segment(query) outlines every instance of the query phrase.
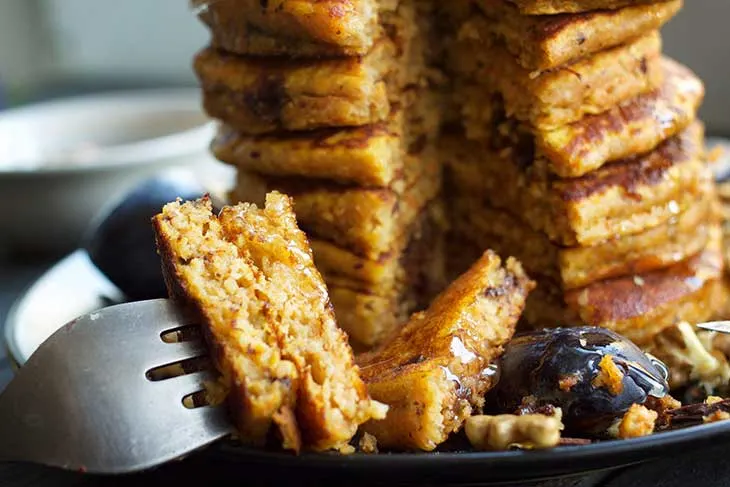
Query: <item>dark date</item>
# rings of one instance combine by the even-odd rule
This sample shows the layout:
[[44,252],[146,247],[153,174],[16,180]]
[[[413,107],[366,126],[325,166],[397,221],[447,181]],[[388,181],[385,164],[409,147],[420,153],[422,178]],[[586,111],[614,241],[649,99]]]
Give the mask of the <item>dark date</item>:
[[[627,339],[609,330],[591,327],[544,330],[516,336],[506,348],[500,364],[502,378],[487,400],[496,410],[504,412],[525,412],[538,411],[552,405],[562,409],[566,434],[587,437],[600,437],[606,435],[606,430],[634,404],[643,404],[649,396],[661,398],[669,392],[667,367],[656,359],[647,355]],[[608,387],[599,380],[602,373],[601,361],[609,355],[618,372],[615,387]]]
[[120,202],[102,213],[85,240],[85,248],[96,267],[132,301],[167,297],[166,289],[161,270],[159,257],[156,252],[155,238],[151,222],[152,217],[161,211],[163,206],[179,197],[186,200],[198,198],[205,194],[205,189],[186,172],[171,172],[146,181],[126,195]]

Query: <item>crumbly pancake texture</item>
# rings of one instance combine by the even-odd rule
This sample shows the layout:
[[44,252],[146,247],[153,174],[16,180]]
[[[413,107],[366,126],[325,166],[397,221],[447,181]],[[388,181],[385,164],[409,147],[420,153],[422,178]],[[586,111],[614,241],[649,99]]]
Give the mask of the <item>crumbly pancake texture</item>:
[[668,0],[510,0],[510,2],[516,5],[522,14],[527,15],[551,15],[565,13],[578,13],[599,10],[617,9],[629,6],[656,3]]
[[454,136],[443,140],[446,177],[452,193],[464,193],[483,200],[491,206],[507,210],[531,226],[534,230],[544,233],[553,241],[563,246],[590,246],[614,237],[639,233],[665,223],[685,211],[697,201],[698,197],[712,186],[712,175],[704,160],[703,127],[696,122],[679,135],[667,140],[650,153],[609,164],[580,178],[560,179],[551,175],[544,160],[533,160],[532,151],[522,155],[519,148],[499,152],[485,148],[477,143],[463,140],[463,136]]
[[637,234],[610,239],[588,247],[562,247],[551,242],[541,233],[531,229],[517,218],[505,211],[482,206],[466,197],[452,203],[452,238],[459,242],[470,242],[477,248],[491,248],[503,255],[513,255],[521,261],[529,274],[548,277],[567,290],[583,287],[597,281],[622,276],[629,276],[675,265],[699,253],[708,245],[712,230],[716,224],[718,210],[713,193],[709,193],[698,200],[684,212],[661,225]]
[[[294,408],[294,415],[286,415],[291,421],[295,417],[305,447],[319,451],[345,447],[363,422],[384,416],[385,407],[371,399],[361,379],[345,334],[337,327],[325,284],[315,266],[307,239],[297,226],[290,199],[278,193],[267,196],[265,209],[248,204],[226,207],[215,217],[209,200],[168,204],[154,221],[160,251],[170,288],[183,291],[179,297],[199,311],[219,368],[229,389],[238,392],[228,395],[244,436],[260,440],[267,431],[267,423],[282,415],[282,407]],[[263,397],[268,408],[252,407]],[[273,402],[269,399],[272,390],[277,393]]]
[[[499,93],[503,99],[506,115],[543,130],[549,130],[578,121],[585,116],[598,114],[639,95],[659,88],[663,79],[661,60],[661,39],[657,31],[653,31],[627,43],[548,71],[536,74],[518,64],[506,48],[488,41],[488,20],[473,16],[460,28],[458,41],[451,46],[449,63],[453,72],[458,75],[462,83],[470,83],[484,87],[489,93]],[[464,94],[464,104],[471,104],[484,97],[484,92],[474,95]]]
[[644,5],[634,5],[615,10],[599,10],[579,14],[546,16],[529,16],[521,15],[519,9],[508,0],[476,0],[485,15],[490,21],[490,31],[493,38],[504,43],[522,66],[532,71],[540,71],[550,69],[627,42],[650,31],[659,29],[677,13],[683,4],[682,0],[675,0]]
[[440,171],[435,156],[423,156],[409,161],[406,165],[404,187],[402,191],[397,188],[366,188],[342,185],[322,180],[307,181],[294,178],[266,178],[250,172],[239,171],[236,186],[232,198],[238,201],[260,202],[270,190],[279,190],[293,197],[298,222],[309,236],[329,241],[368,259],[376,260],[385,254],[394,251],[398,246],[398,242],[407,237],[408,231],[428,203],[436,197],[441,187]]
[[396,449],[431,451],[446,440],[451,433],[460,430],[464,420],[483,405],[483,394],[493,386],[494,375],[487,373],[490,364],[500,356],[504,346],[512,336],[527,296],[534,285],[526,275],[517,261],[509,259],[504,267],[495,253],[487,252],[467,272],[448,287],[424,312],[416,313],[404,327],[378,350],[357,358],[372,396],[390,406],[386,419],[367,423],[363,429],[377,438],[379,446]]
[[239,54],[306,56],[361,55],[367,53],[379,35],[378,3],[372,0],[277,0],[263,2],[259,0],[192,0],[199,17],[210,28],[214,46]]
[[386,38],[377,43],[367,56],[293,61],[286,58],[257,58],[233,56],[211,48],[204,49],[195,58],[194,67],[203,88],[205,110],[209,115],[246,134],[260,134],[281,131],[311,130],[324,127],[340,127],[366,125],[386,120],[391,110],[385,80],[397,67],[396,46]]

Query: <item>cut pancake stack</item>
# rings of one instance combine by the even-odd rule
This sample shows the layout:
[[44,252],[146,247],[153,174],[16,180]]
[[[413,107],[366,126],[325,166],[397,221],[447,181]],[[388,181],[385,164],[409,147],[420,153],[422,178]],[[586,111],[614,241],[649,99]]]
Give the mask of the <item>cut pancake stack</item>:
[[194,66],[203,87],[205,109],[222,123],[212,147],[215,157],[238,168],[237,186],[231,194],[234,201],[262,202],[267,191],[279,190],[293,196],[298,221],[309,237],[317,266],[325,278],[338,321],[355,343],[367,347],[377,344],[414,310],[424,308],[443,283],[443,265],[438,197],[441,187],[441,171],[434,145],[439,128],[438,99],[427,83],[430,12],[425,10],[428,2],[359,0],[351,1],[271,1],[230,0],[223,2],[201,2],[198,14],[212,32],[212,45],[197,55]]
[[680,10],[681,0],[632,2],[623,0],[474,0],[443,11],[450,37],[448,63],[458,118],[451,115],[443,141],[452,232],[449,240],[451,269],[456,274],[486,247],[519,258],[539,286],[528,301],[524,322],[534,327],[592,324],[614,329],[641,343],[649,342],[656,333],[680,320],[695,322],[710,318],[724,298],[721,280],[723,264],[715,187],[705,159],[703,125],[695,118],[704,93],[702,83],[691,71],[662,55],[659,28]]

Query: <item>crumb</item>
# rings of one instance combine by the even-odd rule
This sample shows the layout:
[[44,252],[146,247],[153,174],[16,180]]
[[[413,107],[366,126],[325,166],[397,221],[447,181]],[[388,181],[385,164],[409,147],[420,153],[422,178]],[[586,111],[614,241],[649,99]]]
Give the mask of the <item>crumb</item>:
[[720,397],[716,396],[709,396],[705,401],[704,400],[705,404],[710,405],[716,404],[724,401],[724,399]]
[[723,421],[730,420],[730,414],[726,411],[721,410],[717,410],[706,416],[703,417],[703,423],[711,423]]
[[352,446],[348,444],[342,446],[337,449],[337,452],[342,455],[349,455],[354,454],[356,450],[355,447]]
[[465,432],[471,444],[478,450],[491,451],[503,451],[515,448],[531,450],[532,449],[545,449],[555,447],[560,443],[561,433],[564,427],[562,422],[558,416],[548,416],[536,414],[530,414],[521,416],[513,415],[485,416],[473,416],[466,421]]
[[668,394],[661,398],[656,398],[652,396],[648,397],[644,405],[649,409],[657,412],[658,416],[656,423],[657,428],[663,428],[668,426],[671,422],[671,418],[669,411],[675,410],[682,407],[682,403]]
[[708,152],[707,157],[707,161],[711,163],[715,163],[722,159],[725,155],[725,150],[722,146],[718,145],[713,148]]
[[623,379],[624,375],[614,361],[612,355],[605,355],[600,362],[599,365],[600,372],[593,381],[592,384],[595,388],[605,387],[612,395],[617,396],[623,392]]
[[366,432],[364,433],[359,442],[359,451],[369,454],[376,454],[379,452],[376,437]]
[[654,432],[656,421],[658,417],[658,413],[649,409],[642,405],[634,404],[625,414],[618,427],[618,438],[625,439],[647,436]]
[[565,376],[561,377],[559,381],[559,390],[566,392],[570,392],[573,387],[579,382],[579,375],[575,374]]

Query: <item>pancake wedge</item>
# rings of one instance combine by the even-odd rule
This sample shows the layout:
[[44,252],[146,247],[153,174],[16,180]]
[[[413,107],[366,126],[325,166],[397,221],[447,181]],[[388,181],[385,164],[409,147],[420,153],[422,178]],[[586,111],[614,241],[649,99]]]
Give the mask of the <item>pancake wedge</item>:
[[[362,423],[374,417],[384,417],[385,407],[371,399],[361,379],[345,334],[336,325],[325,284],[315,266],[307,239],[298,228],[289,198],[278,193],[267,196],[265,209],[247,204],[224,208],[216,217],[209,200],[169,203],[153,221],[163,265],[172,295],[198,311],[224,383],[229,391],[228,399],[244,438],[261,442],[271,421],[280,423],[282,417],[296,424],[280,425],[281,432],[298,431],[305,447],[317,450],[339,449],[347,445]],[[296,449],[295,439],[285,437],[285,446]]]
[[509,258],[504,268],[499,257],[488,251],[465,273],[440,294],[426,311],[414,314],[401,330],[377,350],[358,358],[370,393],[390,407],[386,419],[368,422],[362,429],[378,438],[378,444],[386,448],[431,451],[446,440],[451,433],[460,430],[464,420],[483,405],[483,394],[493,386],[493,375],[487,372],[491,363],[501,355],[504,345],[513,335],[517,321],[533,284],[516,261]]

